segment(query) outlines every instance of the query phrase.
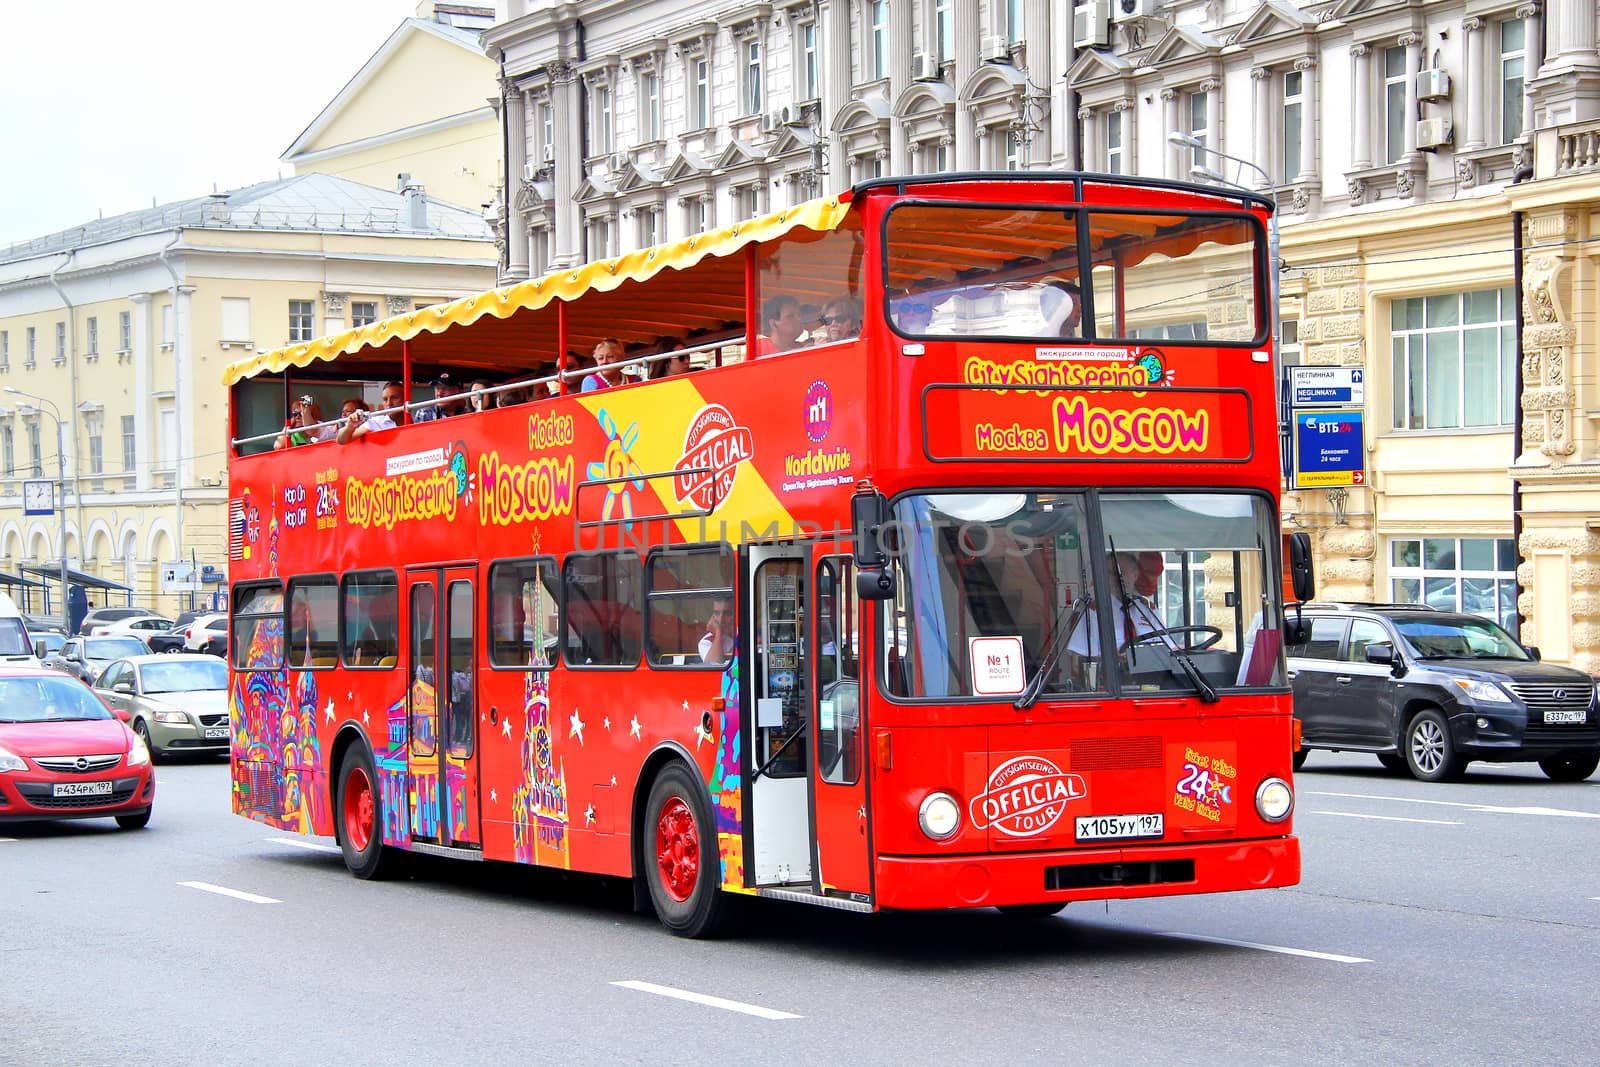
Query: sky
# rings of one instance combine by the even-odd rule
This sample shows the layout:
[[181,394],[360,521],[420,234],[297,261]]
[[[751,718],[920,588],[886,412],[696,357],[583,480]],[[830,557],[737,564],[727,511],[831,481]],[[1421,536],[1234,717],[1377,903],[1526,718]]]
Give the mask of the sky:
[[49,3],[4,0],[0,7],[6,55],[0,66],[0,247],[106,216],[212,192],[223,191],[292,173],[278,158],[416,6],[416,0],[89,0]]

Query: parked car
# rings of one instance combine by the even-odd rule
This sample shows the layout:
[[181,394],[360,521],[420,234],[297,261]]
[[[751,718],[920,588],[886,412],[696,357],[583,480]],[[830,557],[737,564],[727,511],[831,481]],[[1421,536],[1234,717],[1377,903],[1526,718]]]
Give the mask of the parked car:
[[153,615],[120,620],[96,625],[84,633],[97,636],[136,636],[142,639],[151,634],[167,631],[173,625],[172,620]]
[[215,638],[221,637],[225,646],[226,635],[228,624],[228,617],[226,613],[214,613],[196,618],[186,630],[185,648],[190,651],[207,651],[206,645]]
[[177,654],[185,651],[185,640],[188,627],[175,622],[171,627],[163,631],[140,634],[153,653],[164,654]]
[[89,610],[79,625],[77,633],[85,635],[91,634],[94,627],[105,624],[134,618],[152,617],[157,614],[147,609],[127,606],[118,607],[102,607]]
[[66,626],[59,615],[48,616],[28,613],[22,613],[22,618],[26,627],[30,634],[37,635],[45,633],[66,633]]
[[120,659],[110,664],[95,685],[96,692],[114,710],[127,712],[132,729],[146,744],[154,760],[174,752],[227,752],[229,744],[229,714],[227,704],[227,669],[225,663],[212,656],[197,654],[153,654]]
[[1496,623],[1478,616],[1435,610],[1419,604],[1357,604],[1313,603],[1302,606],[1305,639],[1286,648],[1296,716],[1301,722],[1304,746],[1294,759],[1298,769],[1309,749],[1369,751],[1387,767],[1430,782],[1458,778],[1470,761],[1537,761],[1547,776],[1556,781],[1580,781],[1600,768],[1600,722],[1593,679],[1579,671],[1540,662],[1537,649],[1521,645]]
[[45,666],[70,674],[87,683],[95,681],[110,663],[120,658],[150,653],[149,647],[142,639],[130,636],[90,637],[79,636],[68,639],[57,652],[44,661]]
[[0,823],[35,820],[113,817],[125,829],[143,828],[151,817],[155,784],[146,744],[80,680],[36,668],[0,667]]
[[49,631],[40,633],[30,633],[36,658],[42,663],[60,650],[69,639],[65,633],[57,631]]
[[31,638],[28,632],[22,614],[8,596],[0,592],[0,663],[14,665],[35,667],[39,665]]
[[208,631],[209,635],[201,649],[202,653],[222,658],[226,660],[228,656],[228,634],[226,628],[216,632]]

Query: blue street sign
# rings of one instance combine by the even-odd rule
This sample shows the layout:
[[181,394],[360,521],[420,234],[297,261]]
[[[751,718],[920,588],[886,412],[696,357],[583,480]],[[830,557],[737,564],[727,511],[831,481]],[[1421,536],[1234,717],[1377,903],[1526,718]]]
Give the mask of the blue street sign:
[[1366,483],[1363,412],[1359,410],[1296,411],[1294,424],[1295,458],[1292,489],[1360,486]]
[[1358,407],[1364,405],[1364,373],[1362,368],[1337,366],[1295,366],[1288,368],[1291,388],[1291,406],[1298,407],[1330,406],[1339,407]]

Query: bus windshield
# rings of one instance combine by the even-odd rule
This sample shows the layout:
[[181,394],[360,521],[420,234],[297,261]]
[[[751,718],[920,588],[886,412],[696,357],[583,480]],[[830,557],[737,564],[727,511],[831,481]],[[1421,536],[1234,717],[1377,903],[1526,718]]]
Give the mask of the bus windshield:
[[[1271,506],[1265,497],[1243,493],[1124,492],[1099,494],[1019,492],[903,496],[895,506],[897,593],[885,608],[884,668],[889,694],[909,699],[1011,698],[1042,669],[1041,694],[1059,697],[1120,691],[1196,692],[1195,672],[1212,688],[1282,686],[1280,613],[1271,576]],[[1009,647],[1021,653],[1019,669],[984,669],[990,655],[1003,655]],[[1101,531],[1098,551],[1089,531],[1092,513]]]

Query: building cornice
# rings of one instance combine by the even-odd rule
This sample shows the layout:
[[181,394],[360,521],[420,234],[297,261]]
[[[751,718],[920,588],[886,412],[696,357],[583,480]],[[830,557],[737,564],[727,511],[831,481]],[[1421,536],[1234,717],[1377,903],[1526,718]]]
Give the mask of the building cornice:
[[486,105],[476,109],[325,148],[296,154],[291,151],[280,158],[283,162],[298,165],[315,163],[422,136],[484,121],[497,125],[495,111],[492,106]]

